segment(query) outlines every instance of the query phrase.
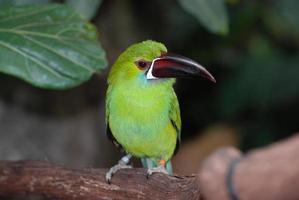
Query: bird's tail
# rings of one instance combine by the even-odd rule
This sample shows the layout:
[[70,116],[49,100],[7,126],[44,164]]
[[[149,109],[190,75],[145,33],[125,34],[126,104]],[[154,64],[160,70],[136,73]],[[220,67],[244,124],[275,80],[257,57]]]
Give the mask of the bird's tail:
[[[150,168],[156,167],[158,166],[157,162],[151,159],[147,158],[141,158],[141,160],[143,167]],[[172,171],[172,167],[171,160],[170,160],[168,161],[167,161],[166,165],[166,169],[170,176],[171,175],[174,173]]]

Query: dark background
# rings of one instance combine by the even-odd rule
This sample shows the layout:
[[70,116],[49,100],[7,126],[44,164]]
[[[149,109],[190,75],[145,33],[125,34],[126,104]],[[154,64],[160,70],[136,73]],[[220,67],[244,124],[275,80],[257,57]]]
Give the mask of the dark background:
[[298,131],[299,123],[298,115],[299,107],[299,58],[298,54],[299,40],[299,17],[298,13],[299,3],[295,0],[269,0],[265,1],[253,0],[249,1],[227,0],[230,32],[225,35],[219,35],[208,32],[195,18],[183,10],[175,0],[151,1],[129,0],[104,0],[92,20],[99,30],[99,39],[106,52],[110,66],[103,73],[94,75],[90,80],[78,87],[64,91],[53,91],[35,88],[20,80],[0,73],[0,160],[32,159],[47,160],[73,167],[108,167],[114,164],[121,155],[105,136],[104,104],[107,74],[112,63],[124,49],[133,43],[148,39],[156,40],[164,43],[169,51],[184,55],[198,61],[210,71],[217,80],[217,85],[200,79],[179,79],[175,86],[180,103],[183,127],[182,134],[182,146],[179,152],[174,158],[174,168],[176,173],[187,174],[196,172],[202,160],[217,148],[227,145],[234,145],[244,151],[263,146],[289,136]]

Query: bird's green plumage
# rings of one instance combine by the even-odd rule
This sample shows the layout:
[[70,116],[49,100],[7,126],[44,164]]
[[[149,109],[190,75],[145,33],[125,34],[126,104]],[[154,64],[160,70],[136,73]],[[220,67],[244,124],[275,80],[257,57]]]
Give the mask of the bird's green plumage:
[[145,157],[157,160],[163,159],[167,161],[171,158],[174,152],[175,148],[180,137],[181,121],[178,101],[172,86],[176,80],[172,78],[153,80],[146,80],[145,71],[141,70],[136,66],[135,62],[141,59],[151,61],[168,50],[163,44],[149,40],[135,44],[130,47],[123,53],[120,56],[112,67],[108,80],[108,87],[106,101],[106,120],[113,136],[119,144],[123,147],[125,151],[138,157],[145,158]]

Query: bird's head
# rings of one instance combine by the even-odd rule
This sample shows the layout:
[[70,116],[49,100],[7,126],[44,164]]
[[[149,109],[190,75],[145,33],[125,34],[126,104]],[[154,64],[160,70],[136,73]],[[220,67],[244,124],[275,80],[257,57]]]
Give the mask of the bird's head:
[[149,40],[147,40],[133,45],[126,49],[119,57],[113,66],[110,73],[109,77],[108,82],[113,82],[117,80],[141,80],[144,82],[155,82],[155,80],[172,80],[177,77],[183,77],[200,76],[211,81],[216,82],[213,76],[202,66],[198,63],[188,58],[170,53],[168,53],[166,47],[161,43]]

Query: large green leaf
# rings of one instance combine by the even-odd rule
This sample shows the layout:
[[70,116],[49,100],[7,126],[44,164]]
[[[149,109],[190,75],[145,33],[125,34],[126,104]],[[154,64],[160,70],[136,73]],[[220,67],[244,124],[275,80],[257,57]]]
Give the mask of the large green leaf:
[[104,68],[107,64],[105,57],[105,53],[97,41],[97,33],[95,27],[85,21],[75,12],[66,6],[55,4],[49,5],[41,5],[14,7],[5,7],[0,9],[0,72],[16,76],[38,87],[54,89],[64,89],[76,86],[89,79],[92,74],[97,71]]
[[201,24],[210,31],[214,33],[225,34],[228,32],[228,20],[227,11],[225,5],[225,0],[179,0],[179,2],[184,9],[198,19]]

